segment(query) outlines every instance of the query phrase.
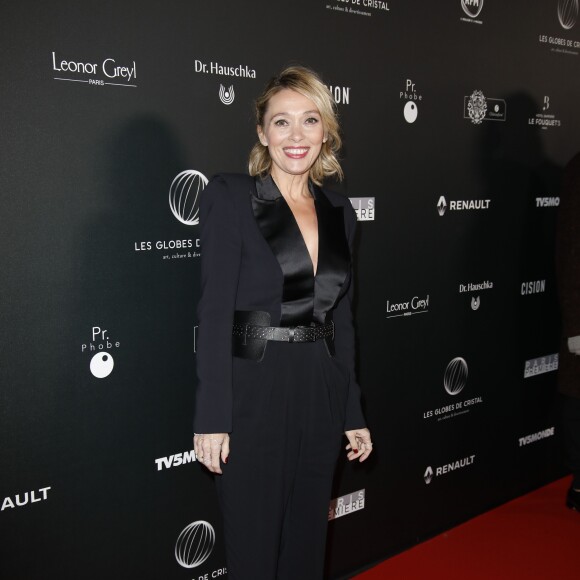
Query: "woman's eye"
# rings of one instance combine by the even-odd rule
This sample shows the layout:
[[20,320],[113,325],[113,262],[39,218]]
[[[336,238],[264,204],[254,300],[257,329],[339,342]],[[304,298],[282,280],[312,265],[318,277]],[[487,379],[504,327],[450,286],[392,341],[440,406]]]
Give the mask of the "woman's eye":
[[318,123],[319,120],[317,118],[311,117],[306,120],[307,125],[308,124],[314,124]]
[[287,124],[286,120],[282,119],[278,119],[280,120],[276,120],[274,124],[279,127],[284,126]]

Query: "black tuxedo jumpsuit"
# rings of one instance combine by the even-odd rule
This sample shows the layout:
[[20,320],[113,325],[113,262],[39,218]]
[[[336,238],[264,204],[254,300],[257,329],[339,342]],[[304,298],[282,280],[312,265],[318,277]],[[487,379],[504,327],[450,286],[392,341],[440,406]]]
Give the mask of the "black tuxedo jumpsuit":
[[[200,197],[201,257],[201,296],[198,304],[197,383],[194,428],[195,433],[230,432],[230,457],[216,478],[219,502],[223,516],[228,572],[231,580],[318,580],[322,579],[331,483],[345,430],[365,427],[354,369],[354,332],[351,307],[353,288],[351,254],[357,215],[346,197],[309,183],[317,214],[319,243],[317,274],[292,211],[270,176],[262,179],[240,174],[215,175]],[[320,339],[315,342],[263,342],[260,360],[234,356],[232,330],[235,311],[259,311],[269,318],[271,326],[308,326],[334,320],[334,339]]]

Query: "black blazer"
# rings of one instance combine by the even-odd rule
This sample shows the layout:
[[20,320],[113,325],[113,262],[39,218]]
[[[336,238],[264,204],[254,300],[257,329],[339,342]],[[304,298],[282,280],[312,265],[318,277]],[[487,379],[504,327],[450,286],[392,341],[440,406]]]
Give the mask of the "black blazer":
[[232,324],[236,310],[269,312],[272,326],[308,325],[333,319],[335,326],[334,353],[328,348],[328,356],[333,356],[348,376],[349,384],[344,430],[357,429],[366,426],[360,403],[360,389],[355,377],[355,339],[351,305],[354,287],[352,280],[352,252],[356,221],[356,214],[349,200],[343,196],[309,183],[317,214],[319,243],[317,272],[315,277],[311,259],[296,221],[288,205],[270,176],[262,179],[240,174],[219,174],[210,181],[200,195],[201,295],[197,309],[198,324],[197,347],[197,383],[194,419],[194,433],[231,432],[235,430],[232,419],[233,390],[236,386],[232,371]]

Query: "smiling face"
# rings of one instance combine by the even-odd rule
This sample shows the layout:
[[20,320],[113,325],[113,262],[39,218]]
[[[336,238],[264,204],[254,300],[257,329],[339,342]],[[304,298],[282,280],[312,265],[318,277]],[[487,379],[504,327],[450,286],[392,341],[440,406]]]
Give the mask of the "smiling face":
[[321,116],[314,102],[298,92],[288,89],[283,89],[270,98],[264,118],[264,125],[257,128],[259,138],[262,145],[267,146],[272,160],[272,173],[275,177],[279,172],[296,176],[306,174],[315,162],[320,153],[322,145],[326,140]]

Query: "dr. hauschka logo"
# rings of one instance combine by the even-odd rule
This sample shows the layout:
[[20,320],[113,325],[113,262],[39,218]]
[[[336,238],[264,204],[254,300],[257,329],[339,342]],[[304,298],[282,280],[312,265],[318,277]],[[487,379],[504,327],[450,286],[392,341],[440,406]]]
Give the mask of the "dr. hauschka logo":
[[465,22],[470,22],[478,24],[482,24],[482,20],[475,20],[480,14],[483,8],[484,0],[461,0],[461,4],[463,11],[467,17],[461,17],[460,19]]
[[572,29],[576,23],[579,12],[579,0],[558,0],[558,4],[557,13],[559,22],[562,28],[566,30]]
[[463,458],[441,466],[436,467],[434,471],[431,466],[428,466],[423,476],[425,483],[429,486],[433,479],[470,466],[474,464],[475,454]]
[[[468,282],[470,283],[463,283],[459,284],[459,292],[460,294],[464,293],[477,292],[493,289],[493,281],[485,280],[477,283]],[[479,293],[477,296],[470,296],[470,305],[472,310],[476,311],[480,308],[481,304],[481,298]]]
[[464,119],[470,119],[473,124],[480,125],[484,121],[506,121],[507,106],[504,99],[487,98],[481,90],[474,90],[471,94],[464,96]]
[[448,364],[444,374],[444,386],[446,391],[449,395],[456,396],[462,391],[466,384],[468,375],[468,367],[466,361],[461,357],[456,357]]
[[230,85],[228,89],[227,89],[220,83],[219,95],[220,101],[225,105],[231,105],[235,98],[235,94],[233,85]]
[[94,353],[90,361],[89,366],[90,372],[97,378],[106,378],[112,373],[114,366],[114,359],[110,351],[120,347],[120,342],[112,339],[109,335],[109,331],[98,326],[92,326],[92,336],[91,340],[85,343],[81,344],[81,353]]
[[444,195],[439,198],[436,206],[439,216],[444,216],[447,210],[451,211],[482,210],[489,209],[490,203],[491,200],[487,199],[471,200],[450,200],[448,203]]
[[554,353],[525,361],[524,374],[524,378],[528,378],[550,372],[557,371],[559,366],[559,353]]
[[535,294],[544,293],[546,288],[546,282],[545,278],[540,280],[535,280],[521,283],[521,296]]
[[161,471],[161,470],[188,464],[196,461],[196,456],[194,450],[189,450],[181,453],[174,454],[166,457],[162,457],[154,460],[157,466],[157,471]]
[[85,83],[90,85],[101,86],[105,85],[127,87],[137,87],[135,80],[137,76],[135,61],[119,65],[119,63],[113,58],[106,58],[99,63],[81,61],[76,59],[70,59],[57,57],[56,52],[52,51],[52,71],[59,75],[54,77],[54,80]]
[[190,569],[199,566],[209,558],[215,544],[215,532],[212,526],[207,522],[202,520],[198,520],[185,527],[180,534],[176,542],[175,551],[175,557],[177,561],[182,567]]
[[9,496],[5,497],[0,508],[0,512],[8,508],[12,509],[30,504],[31,505],[38,502],[44,501],[48,499],[48,491],[53,489],[50,486],[27,492],[20,493],[13,496]]
[[326,85],[330,92],[336,104],[349,105],[350,103],[350,95],[351,87],[344,86],[340,86]]
[[477,311],[479,308],[481,304],[480,296],[475,297],[475,296],[471,298],[471,306],[472,310]]
[[546,94],[543,99],[543,103],[541,112],[539,112],[533,117],[528,118],[528,125],[539,126],[543,130],[547,130],[550,128],[561,127],[562,123],[551,110],[550,101],[550,97]]
[[329,505],[328,520],[329,521],[345,516],[365,508],[365,489],[359,490],[331,500]]
[[199,196],[208,183],[208,179],[200,172],[195,170],[185,170],[178,174],[172,182],[169,191],[169,206],[175,218],[185,225],[197,225],[199,222]]
[[355,210],[357,217],[357,221],[373,221],[375,218],[375,197],[351,197],[350,200],[351,204]]
[[542,440],[548,438],[555,436],[555,427],[552,426],[532,434],[527,435],[518,438],[519,445],[520,447],[528,445]]
[[403,115],[408,124],[412,124],[418,119],[418,109],[417,102],[422,101],[423,96],[417,92],[416,83],[410,79],[406,79],[405,84],[405,88],[399,92],[399,99],[405,99],[405,104],[403,108]]
[[397,301],[393,302],[387,299],[386,312],[386,318],[391,318],[407,316],[411,316],[417,314],[427,313],[429,308],[429,302],[430,298],[428,294],[424,297],[415,296],[411,299],[398,302]]
[[198,73],[218,75],[221,76],[230,76],[242,78],[247,78],[256,79],[256,71],[247,65],[240,64],[233,66],[227,65],[223,65],[217,62],[210,61],[209,64],[197,59],[194,62],[194,72]]

